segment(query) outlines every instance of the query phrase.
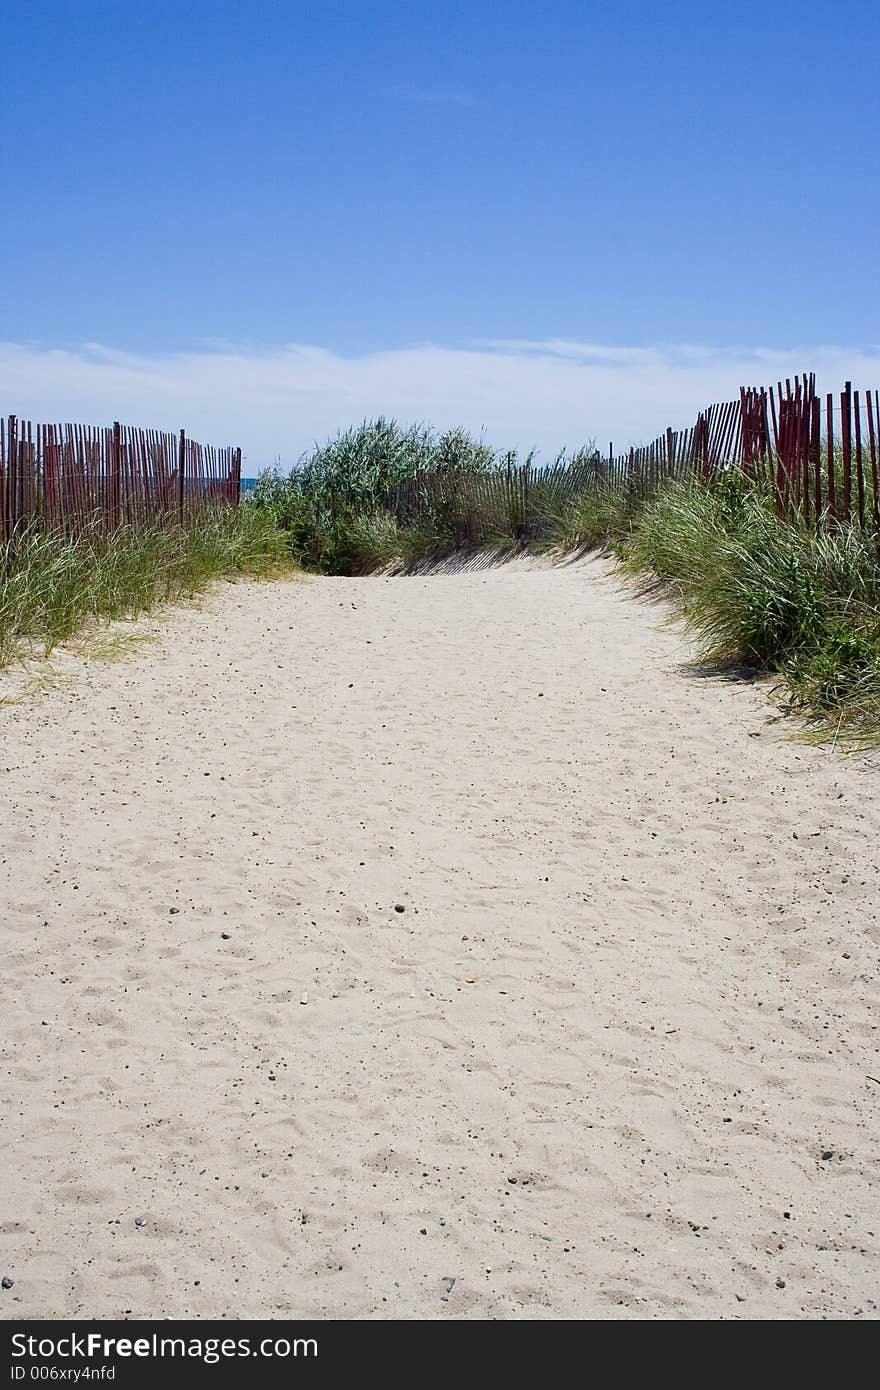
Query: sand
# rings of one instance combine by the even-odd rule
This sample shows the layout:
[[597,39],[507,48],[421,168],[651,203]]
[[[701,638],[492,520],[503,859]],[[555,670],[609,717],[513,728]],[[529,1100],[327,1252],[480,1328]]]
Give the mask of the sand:
[[663,607],[632,595],[596,560],[553,568],[526,562],[429,576],[225,584],[200,604],[136,625],[153,640],[114,663],[61,654],[58,682],[2,709],[0,842],[4,976],[0,1182],[0,1314],[4,1317],[189,1317],[480,1319],[876,1317],[880,1292],[880,1015],[878,1005],[880,774],[867,763],[793,740],[763,685],[700,676],[687,666],[690,647]]

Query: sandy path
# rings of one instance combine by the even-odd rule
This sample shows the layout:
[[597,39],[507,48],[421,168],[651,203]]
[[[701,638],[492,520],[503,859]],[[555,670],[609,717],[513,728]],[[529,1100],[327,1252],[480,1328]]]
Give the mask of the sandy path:
[[147,625],[156,642],[120,665],[70,661],[68,683],[2,711],[0,850],[4,902],[0,1265],[15,1285],[0,1296],[1,1316],[690,1317],[876,1317],[878,1306],[880,1055],[878,1000],[880,774],[843,758],[786,741],[763,689],[696,678],[681,666],[688,649],[658,608],[626,596],[600,561],[554,569],[516,566],[430,578],[308,581],[223,588],[202,606]]

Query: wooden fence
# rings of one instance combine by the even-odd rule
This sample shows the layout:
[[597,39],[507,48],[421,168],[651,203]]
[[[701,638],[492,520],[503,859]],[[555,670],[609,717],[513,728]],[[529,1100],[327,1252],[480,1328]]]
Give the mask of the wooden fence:
[[[847,522],[880,530],[880,397],[877,390],[854,390],[848,381],[839,395],[818,396],[814,375],[805,375],[764,388],[741,388],[738,399],[706,407],[688,430],[668,429],[649,444],[617,453],[583,452],[547,465],[509,463],[480,476],[450,472],[415,476],[393,489],[388,504],[401,521],[410,522],[425,514],[447,514],[466,539],[469,526],[479,527],[476,513],[487,510],[502,515],[512,532],[526,537],[540,531],[540,520],[589,485],[625,489],[635,499],[653,494],[666,480],[691,477],[708,480],[721,470],[737,469],[772,492],[778,512],[819,528]],[[12,416],[0,421],[0,541],[33,521],[73,533],[97,524],[107,526],[158,519],[183,520],[203,505],[240,501],[241,449],[207,447],[180,435],[121,426],[35,425]]]
[[590,485],[626,491],[635,501],[652,495],[667,481],[685,478],[709,480],[722,471],[736,469],[771,492],[778,512],[817,528],[850,523],[880,531],[880,399],[876,390],[854,390],[848,381],[839,395],[818,396],[814,375],[806,375],[765,388],[742,388],[737,399],[701,410],[693,427],[679,431],[668,428],[651,443],[616,453],[612,444],[607,454],[583,452],[542,466],[515,462],[481,475],[441,473],[416,476],[393,489],[388,505],[402,523],[417,522],[421,515],[447,516],[466,542],[468,525],[479,528],[478,514],[503,517],[512,533],[525,537],[541,534],[543,518],[557,514],[571,499]]
[[615,457],[611,449],[610,467],[621,475],[646,475],[649,480],[689,473],[708,479],[721,469],[737,467],[753,480],[765,483],[772,491],[779,514],[797,514],[804,521],[818,526],[839,521],[880,527],[880,486],[877,467],[880,462],[880,395],[877,390],[854,390],[848,381],[838,396],[817,394],[814,373],[765,388],[741,388],[738,400],[712,406],[700,413],[694,426],[680,433],[669,429],[650,445]]
[[0,420],[0,541],[6,541],[32,522],[73,534],[98,525],[107,527],[158,520],[182,521],[204,505],[237,504],[240,494],[241,449],[231,447],[215,448],[192,441],[182,429],[178,435],[124,426],[94,427],[71,424],[32,424],[11,416]]

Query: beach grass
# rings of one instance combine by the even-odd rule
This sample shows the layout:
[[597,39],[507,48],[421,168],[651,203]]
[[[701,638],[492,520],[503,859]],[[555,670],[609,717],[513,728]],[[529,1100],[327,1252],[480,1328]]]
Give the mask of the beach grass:
[[527,498],[518,485],[524,460],[494,451],[459,430],[440,437],[424,425],[406,427],[380,420],[349,430],[315,452],[288,477],[264,474],[247,505],[274,519],[293,554],[307,567],[331,574],[361,574],[387,568],[412,569],[427,559],[465,548],[556,548],[571,552],[600,549],[617,556],[625,573],[659,582],[678,605],[696,641],[698,660],[713,666],[738,665],[779,674],[779,688],[790,707],[803,713],[817,730],[870,743],[880,742],[880,539],[870,525],[854,526],[827,518],[816,528],[794,512],[780,517],[769,485],[748,479],[737,469],[722,471],[712,482],[661,480],[648,489],[633,481],[577,466],[595,456],[590,445],[528,485]]
[[624,573],[658,582],[676,602],[696,643],[698,661],[715,666],[737,664],[778,674],[780,692],[820,732],[872,744],[880,742],[880,539],[872,528],[826,520],[818,529],[795,514],[780,516],[769,488],[729,469],[710,482],[668,480],[646,493],[621,480],[575,469],[586,450],[521,491],[522,466],[513,454],[498,454],[460,429],[440,435],[428,428],[378,420],[347,431],[316,451],[288,477],[265,473],[239,508],[204,509],[181,525],[173,521],[95,530],[72,537],[30,527],[0,549],[0,664],[26,652],[49,653],[61,642],[113,619],[134,618],[160,604],[191,597],[220,576],[277,574],[297,566],[336,575],[414,569],[425,561],[467,548],[552,548],[572,553],[598,548],[617,557]]
[[780,690],[790,705],[804,713],[816,729],[870,745],[880,741],[880,544],[871,530],[833,522],[819,532],[795,519],[777,516],[771,496],[732,472],[711,485],[682,484],[669,488],[645,507],[619,547],[623,568],[631,574],[658,576],[675,598],[698,645],[698,660],[715,665],[738,663],[780,674]]
[[98,527],[73,537],[33,526],[0,547],[0,665],[25,651],[47,653],[92,622],[136,617],[163,603],[188,598],[203,590],[211,580],[236,574],[267,576],[292,567],[288,546],[272,519],[255,508],[203,509],[181,526],[175,522],[122,526],[109,530]]

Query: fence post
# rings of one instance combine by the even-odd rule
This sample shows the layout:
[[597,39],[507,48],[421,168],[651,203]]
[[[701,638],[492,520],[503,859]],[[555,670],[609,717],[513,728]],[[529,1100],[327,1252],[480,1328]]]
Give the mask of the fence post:
[[843,491],[842,514],[845,521],[849,521],[851,508],[851,417],[852,387],[851,382],[846,382],[840,398],[841,408],[842,483]]
[[826,397],[827,480],[828,514],[832,521],[836,521],[838,514],[837,508],[835,472],[833,415],[833,397],[829,392]]
[[185,431],[181,428],[179,436],[178,485],[178,506],[179,521],[182,526],[184,519],[185,497],[185,468],[186,442]]
[[113,425],[113,437],[111,463],[111,476],[110,501],[111,525],[119,525],[121,520],[121,463],[122,459],[121,424],[116,420]]
[[236,506],[240,503],[241,481],[241,470],[242,452],[240,447],[235,450],[235,496],[234,501]]
[[18,486],[18,423],[16,415],[9,415],[8,420],[8,444],[5,510],[6,532],[7,540],[12,538],[16,520],[16,505]]

